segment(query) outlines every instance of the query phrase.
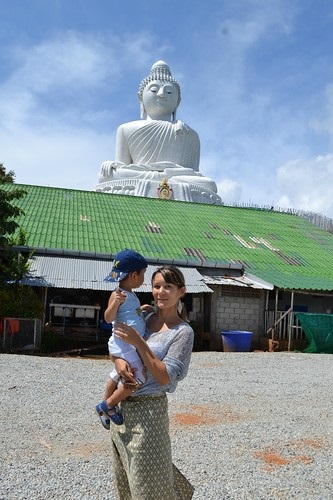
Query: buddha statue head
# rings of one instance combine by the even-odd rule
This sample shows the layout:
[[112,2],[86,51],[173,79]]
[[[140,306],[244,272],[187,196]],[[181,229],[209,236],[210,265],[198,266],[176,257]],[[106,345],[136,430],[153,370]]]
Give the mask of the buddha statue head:
[[155,115],[170,116],[173,123],[176,119],[176,111],[181,100],[181,92],[179,84],[173,77],[168,64],[161,60],[158,60],[152,67],[148,76],[141,81],[139,88],[138,95],[140,103],[140,115],[142,119],[146,119],[147,115],[151,118],[155,119]]

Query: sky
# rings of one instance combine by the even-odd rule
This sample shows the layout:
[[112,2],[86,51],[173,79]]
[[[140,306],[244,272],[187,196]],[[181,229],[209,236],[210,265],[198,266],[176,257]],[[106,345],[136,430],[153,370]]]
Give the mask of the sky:
[[90,190],[97,185],[101,162],[114,159],[116,129],[122,123],[138,119],[140,115],[137,93],[141,80],[147,76],[153,63],[161,59],[168,63],[181,88],[182,99],[176,116],[198,132],[201,143],[200,172],[214,179],[224,204],[269,206],[315,212],[333,219],[333,2],[329,0],[171,0],[165,2],[154,0],[0,0],[0,163],[15,173],[17,183]]

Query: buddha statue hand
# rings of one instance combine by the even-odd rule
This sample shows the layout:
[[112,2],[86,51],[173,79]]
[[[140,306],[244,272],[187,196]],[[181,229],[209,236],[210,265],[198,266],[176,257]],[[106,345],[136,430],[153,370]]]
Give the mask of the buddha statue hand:
[[109,161],[104,161],[101,165],[100,171],[99,174],[99,182],[103,182],[113,177],[113,170],[120,168],[125,165],[123,162]]
[[160,162],[155,162],[150,164],[149,166],[149,170],[152,170],[162,172],[168,172],[166,171],[172,169],[176,168],[180,168],[182,169],[183,167],[179,165],[169,161],[158,161]]

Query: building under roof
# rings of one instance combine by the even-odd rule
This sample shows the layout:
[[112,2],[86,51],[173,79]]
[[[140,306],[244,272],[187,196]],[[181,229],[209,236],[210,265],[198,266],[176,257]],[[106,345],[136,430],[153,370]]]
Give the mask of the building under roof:
[[192,267],[199,270],[214,269],[216,276],[226,275],[226,269],[239,266],[252,275],[281,289],[305,291],[333,291],[333,235],[295,215],[267,210],[229,207],[176,201],[108,194],[96,192],[28,185],[6,184],[3,189],[11,190],[21,186],[28,194],[15,202],[25,212],[17,220],[27,233],[27,248],[33,249],[36,255],[83,258],[91,258],[110,261],[117,252],[124,248],[132,248],[143,254],[151,264],[172,262],[183,267]]
[[186,307],[205,340],[219,339],[212,345],[219,349],[221,329],[251,330],[257,346],[280,314],[285,318],[285,311],[329,312],[332,308],[333,286],[333,234],[325,231],[296,215],[269,210],[231,207],[95,192],[27,185],[5,184],[1,189],[12,190],[17,187],[24,188],[27,194],[14,202],[25,212],[16,220],[26,233],[26,246],[16,248],[22,252],[33,252],[30,273],[22,282],[30,285],[43,287],[45,309],[51,320],[62,312],[58,320],[64,326],[69,319],[66,314],[70,310],[78,321],[86,321],[89,303],[93,315],[106,307],[108,294],[112,286],[104,281],[116,253],[125,248],[135,249],[146,257],[149,266],[142,290],[142,300],[150,300],[150,276],[156,266],[172,263],[184,270],[188,290]]

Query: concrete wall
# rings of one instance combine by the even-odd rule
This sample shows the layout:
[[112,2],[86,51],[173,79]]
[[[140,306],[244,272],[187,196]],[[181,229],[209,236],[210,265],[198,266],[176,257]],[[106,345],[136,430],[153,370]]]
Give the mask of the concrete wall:
[[245,330],[254,332],[251,349],[260,347],[260,336],[263,335],[264,323],[265,295],[267,293],[263,290],[256,290],[243,287],[221,286],[209,286],[215,291],[212,295],[211,322],[211,329],[210,333],[211,337],[210,347],[218,350],[222,349],[221,335],[220,334],[221,330]]

